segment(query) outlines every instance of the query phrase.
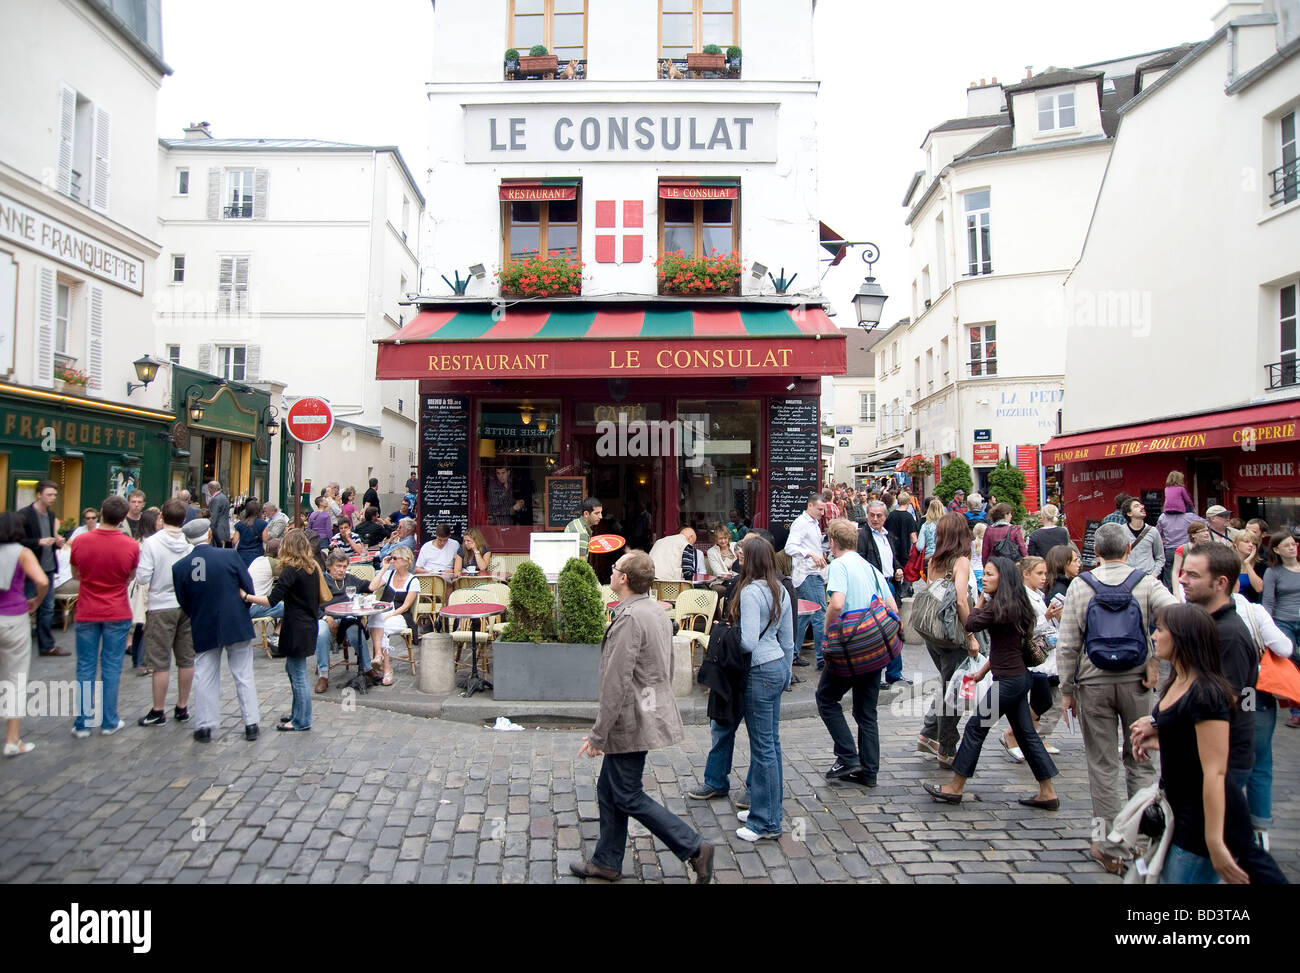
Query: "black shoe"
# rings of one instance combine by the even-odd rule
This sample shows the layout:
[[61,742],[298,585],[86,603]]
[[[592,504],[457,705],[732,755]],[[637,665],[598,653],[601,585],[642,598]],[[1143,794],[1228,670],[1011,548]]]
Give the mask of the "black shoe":
[[858,772],[849,775],[846,779],[869,788],[874,788],[878,785],[875,777],[867,777],[864,771],[859,770]]
[[853,766],[847,765],[842,761],[837,759],[833,767],[825,774],[826,780],[833,781],[850,778],[857,774],[861,774],[862,770],[860,766]]
[[808,661],[803,659],[796,655],[793,661],[793,666],[800,667],[806,667],[810,665]]
[[819,672],[823,671],[825,667],[825,661],[824,660],[816,662],[816,670]]
[[885,686],[888,687],[897,684],[901,684],[905,686],[912,686],[913,682],[905,677],[899,677],[898,679],[890,680],[886,679]]
[[174,709],[174,718],[179,722],[186,722],[191,718],[187,708],[176,706]]
[[690,799],[699,800],[709,800],[721,797],[726,797],[729,792],[714,789],[706,785],[702,785],[687,792],[685,796]]
[[750,800],[748,794],[743,798],[739,798],[734,801],[734,805],[737,810],[749,810],[751,806]]
[[137,721],[139,726],[153,726],[165,724],[166,720],[164,711],[151,709],[146,716],[141,718]]
[[211,729],[207,728],[203,728],[194,731],[193,738],[196,742],[207,743],[211,741]]
[[713,862],[714,850],[712,845],[702,840],[697,854],[688,861],[690,865],[697,875],[696,884],[710,884],[713,872]]
[[257,724],[250,724],[245,726],[245,739],[248,741],[253,741],[259,738],[259,728]]

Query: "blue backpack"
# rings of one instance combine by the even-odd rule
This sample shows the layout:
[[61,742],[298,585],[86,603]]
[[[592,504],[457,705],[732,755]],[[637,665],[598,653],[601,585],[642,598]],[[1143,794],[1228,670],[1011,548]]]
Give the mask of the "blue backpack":
[[1080,575],[1094,592],[1085,616],[1085,649],[1090,662],[1099,669],[1106,671],[1129,671],[1144,663],[1147,657],[1148,641],[1141,609],[1133,595],[1134,588],[1145,577],[1141,571],[1133,570],[1123,583],[1113,586],[1102,583],[1090,573]]

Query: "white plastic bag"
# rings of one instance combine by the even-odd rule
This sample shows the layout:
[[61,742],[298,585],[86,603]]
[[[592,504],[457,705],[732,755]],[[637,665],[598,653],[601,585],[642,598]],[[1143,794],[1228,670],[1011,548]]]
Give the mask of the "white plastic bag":
[[972,676],[988,662],[986,655],[980,654],[973,658],[969,656],[958,665],[945,693],[945,701],[949,707],[959,713],[974,709],[979,703],[992,685],[991,673],[977,683]]

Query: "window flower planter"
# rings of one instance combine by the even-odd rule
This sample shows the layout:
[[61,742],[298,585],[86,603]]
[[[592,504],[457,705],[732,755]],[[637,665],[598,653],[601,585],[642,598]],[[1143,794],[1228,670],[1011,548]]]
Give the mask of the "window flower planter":
[[519,66],[515,74],[523,76],[554,77],[558,67],[558,56],[553,54],[539,56],[527,55],[520,55]]
[[576,296],[581,293],[583,264],[566,252],[565,256],[554,252],[548,257],[535,255],[512,261],[497,274],[502,296],[529,297]]
[[663,254],[656,263],[660,294],[669,295],[698,296],[729,296],[739,294],[739,278],[742,270],[739,253],[717,254],[700,257],[687,257],[682,250]]
[[687,62],[688,70],[695,72],[720,72],[724,69],[726,62],[726,55],[720,53],[716,54],[696,53],[687,53]]

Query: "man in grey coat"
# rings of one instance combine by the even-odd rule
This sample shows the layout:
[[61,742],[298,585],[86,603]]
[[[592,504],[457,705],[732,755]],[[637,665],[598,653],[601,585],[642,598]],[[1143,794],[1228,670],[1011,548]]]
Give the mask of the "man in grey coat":
[[221,485],[215,480],[209,484],[208,515],[212,532],[212,542],[211,546],[221,548],[229,547],[229,539],[231,531],[230,516],[230,501],[222,491]]
[[645,794],[642,783],[647,751],[679,744],[685,734],[672,691],[672,627],[667,615],[655,600],[646,597],[655,575],[654,561],[643,551],[625,553],[612,570],[610,586],[620,599],[602,646],[599,714],[578,755],[604,756],[597,791],[600,814],[600,837],[592,860],[570,864],[571,871],[582,878],[597,877],[612,881],[619,879],[626,846],[628,817],[633,817],[695,871],[697,884],[708,884],[712,876],[713,847],[688,825]]

